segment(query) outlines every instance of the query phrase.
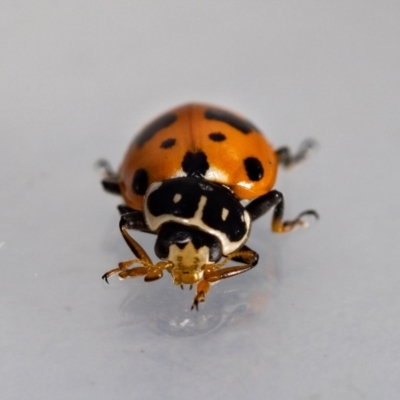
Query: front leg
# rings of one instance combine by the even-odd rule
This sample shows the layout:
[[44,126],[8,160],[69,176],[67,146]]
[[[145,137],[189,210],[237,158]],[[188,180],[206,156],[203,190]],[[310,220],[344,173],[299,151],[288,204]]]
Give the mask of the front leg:
[[[141,211],[133,210],[135,211],[121,216],[120,225],[120,230],[124,239],[131,250],[137,258],[137,259],[122,262],[119,263],[118,267],[109,271],[101,277],[108,283],[108,278],[117,273],[121,279],[132,277],[144,276],[144,280],[148,282],[160,279],[163,275],[163,270],[170,267],[170,263],[166,262],[160,262],[154,264],[144,249],[140,246],[138,242],[131,237],[128,233],[127,229],[134,229],[152,233],[145,224],[142,212]],[[141,265],[134,268],[128,268],[135,264]]]
[[293,220],[283,221],[284,205],[284,196],[278,191],[274,190],[254,200],[246,206],[246,209],[249,213],[252,221],[254,221],[266,213],[272,208],[274,208],[272,223],[272,230],[276,233],[288,232],[299,226],[306,226],[306,224],[301,218],[308,215],[314,216],[317,220],[319,216],[317,212],[313,210],[307,210],[301,213]]
[[[205,297],[209,291],[211,284],[219,282],[220,280],[232,277],[248,271],[256,265],[258,261],[258,254],[246,246],[243,246],[241,250],[229,254],[221,263],[215,264],[211,264],[206,266],[203,278],[197,285],[196,290],[196,294],[191,309],[196,308],[198,311],[198,304],[205,301]],[[245,263],[244,265],[234,266],[222,268],[221,267],[231,260],[233,260]]]
[[[120,226],[122,235],[130,248],[137,258],[137,259],[121,262],[119,263],[118,268],[113,269],[104,274],[102,277],[108,284],[108,278],[118,273],[120,279],[124,279],[128,277],[133,277],[144,276],[145,282],[150,282],[159,279],[163,276],[163,270],[171,267],[171,263],[161,261],[156,264],[153,263],[145,251],[128,233],[125,226]],[[133,268],[127,268],[135,264],[139,264],[140,266]]]

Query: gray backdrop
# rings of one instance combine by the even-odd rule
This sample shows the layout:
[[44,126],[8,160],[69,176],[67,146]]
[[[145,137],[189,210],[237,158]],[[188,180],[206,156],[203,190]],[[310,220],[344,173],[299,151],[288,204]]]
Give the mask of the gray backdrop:
[[[0,78],[1,86],[0,187],[1,345],[0,382],[3,399],[310,399],[398,399],[400,388],[399,205],[400,3],[396,1],[155,1],[91,0],[2,2],[0,6]],[[101,173],[93,167],[97,159],[104,156],[117,167],[135,132],[158,113],[187,101],[209,102],[230,108],[248,117],[266,133],[275,146],[288,145],[295,149],[304,138],[311,137],[320,143],[319,149],[301,166],[291,172],[281,171],[277,185],[286,197],[286,217],[293,217],[306,208],[316,208],[322,218],[307,229],[281,236],[270,233],[270,215],[255,224],[249,244],[260,253],[260,263],[252,272],[217,284],[198,313],[189,310],[194,293],[174,287],[169,276],[149,285],[140,280],[101,282],[101,275],[132,255],[118,232],[117,198],[103,192],[99,183]],[[143,234],[135,236],[151,252],[155,238]]]

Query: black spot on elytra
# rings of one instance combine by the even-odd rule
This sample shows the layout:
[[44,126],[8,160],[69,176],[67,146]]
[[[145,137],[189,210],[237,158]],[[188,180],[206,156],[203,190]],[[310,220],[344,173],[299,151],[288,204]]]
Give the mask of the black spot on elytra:
[[172,138],[170,138],[165,140],[161,143],[160,147],[166,149],[170,148],[174,146],[176,142],[176,139]]
[[262,164],[259,159],[258,159],[254,157],[249,157],[244,160],[244,163],[246,170],[248,176],[251,181],[258,181],[262,178],[264,174],[264,170]]
[[200,177],[205,175],[209,167],[209,165],[207,161],[207,157],[205,153],[201,151],[195,153],[189,152],[186,153],[182,162],[182,168],[185,173],[190,177],[194,176],[195,177]]
[[226,123],[231,126],[245,134],[247,134],[253,131],[259,131],[252,123],[237,116],[227,111],[219,109],[210,108],[205,110],[205,118],[211,120],[215,120]]
[[132,182],[132,189],[135,194],[139,195],[143,195],[145,194],[148,187],[148,175],[145,169],[138,169],[135,173]]
[[213,133],[211,133],[210,132],[209,137],[212,141],[219,142],[226,140],[226,136],[223,133],[217,132]]
[[163,115],[156,119],[145,127],[138,135],[134,141],[134,142],[138,147],[142,147],[146,142],[150,140],[161,130],[168,127],[176,121],[177,115],[172,113],[168,113]]

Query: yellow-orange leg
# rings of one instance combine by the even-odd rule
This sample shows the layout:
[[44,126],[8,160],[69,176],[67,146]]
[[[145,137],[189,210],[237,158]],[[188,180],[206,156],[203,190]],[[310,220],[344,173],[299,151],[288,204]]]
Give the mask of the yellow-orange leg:
[[203,279],[197,284],[196,289],[196,295],[193,302],[191,309],[196,308],[197,312],[198,310],[198,304],[205,301],[205,298],[210,288],[210,283],[206,280]]
[[254,200],[246,206],[246,209],[249,213],[252,221],[254,221],[266,213],[272,208],[274,208],[272,223],[272,228],[273,232],[278,233],[288,232],[299,226],[307,226],[307,223],[302,218],[305,216],[312,216],[318,219],[319,217],[318,213],[313,210],[308,210],[301,213],[293,220],[283,221],[284,205],[284,197],[279,191],[273,190]]
[[124,279],[129,276],[133,277],[138,276],[142,276],[146,275],[148,271],[148,267],[138,267],[130,269],[127,268],[136,263],[141,263],[141,261],[139,260],[129,260],[127,261],[121,262],[118,264],[118,268],[113,269],[109,271],[102,276],[102,280],[103,278],[108,284],[108,278],[118,273],[120,278]]
[[[104,274],[102,277],[108,284],[108,278],[118,273],[120,278],[124,279],[128,277],[132,277],[145,276],[144,280],[147,282],[153,281],[159,279],[163,276],[163,269],[168,269],[171,265],[167,262],[159,262],[155,265],[145,251],[128,233],[125,226],[120,225],[121,232],[126,242],[138,259],[130,260],[119,263],[118,268],[113,269]],[[141,264],[141,266],[129,269],[129,267],[134,264]]]
[[[317,219],[319,219],[319,216],[317,212],[313,210],[308,210],[299,214],[294,220],[286,221],[282,221],[282,216],[278,216],[278,212],[274,212],[274,216],[272,222],[272,228],[273,232],[278,233],[282,233],[289,232],[298,227],[307,227],[308,223],[302,219],[305,216],[312,216]],[[282,214],[283,216],[283,209]]]
[[[199,303],[204,302],[206,296],[210,289],[210,285],[224,279],[246,272],[255,266],[258,260],[258,254],[246,246],[244,246],[243,250],[236,251],[228,255],[221,263],[215,264],[210,264],[206,266],[203,278],[197,285],[196,290],[196,294],[191,309],[196,308],[197,311]],[[230,260],[240,261],[246,263],[243,265],[221,268]]]

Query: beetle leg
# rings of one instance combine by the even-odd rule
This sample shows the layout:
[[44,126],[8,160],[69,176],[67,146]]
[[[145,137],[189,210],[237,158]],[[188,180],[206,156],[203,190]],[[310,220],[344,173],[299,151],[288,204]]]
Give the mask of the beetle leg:
[[[133,278],[143,276],[146,282],[151,282],[158,279],[162,278],[163,274],[163,269],[166,269],[170,267],[170,264],[166,262],[159,262],[156,264],[150,263],[150,264],[143,260],[136,259],[122,262],[118,263],[118,268],[113,269],[104,274],[102,277],[108,284],[108,278],[118,273],[120,279],[123,280],[129,277]],[[137,267],[131,268],[127,268],[134,264],[142,265]]]
[[137,211],[128,206],[124,204],[121,204],[117,206],[119,212],[121,216],[125,214],[131,213],[132,212]]
[[[122,233],[122,228],[141,231],[143,232],[157,234],[154,232],[150,231],[145,221],[144,216],[142,211],[132,209],[126,206],[117,206],[121,213],[120,228]],[[125,213],[123,213],[128,210],[131,210]]]
[[[258,254],[246,246],[243,246],[241,250],[231,253],[220,263],[206,266],[203,279],[197,284],[196,293],[191,309],[196,308],[197,311],[199,303],[204,302],[206,296],[209,291],[211,284],[216,283],[223,279],[229,278],[240,274],[246,272],[254,267],[258,261]],[[222,268],[229,260],[233,260],[245,263],[244,265],[234,266]]]
[[276,150],[276,154],[279,162],[283,167],[288,168],[295,166],[301,162],[309,156],[311,150],[317,146],[317,142],[312,139],[306,139],[301,143],[299,148],[297,152],[293,154],[288,147],[282,147]]
[[97,161],[96,165],[104,171],[104,176],[101,182],[103,186],[103,187],[107,192],[118,195],[121,195],[121,193],[118,181],[118,176],[113,170],[110,164],[107,160],[101,159]]
[[[118,268],[112,269],[101,277],[108,283],[108,278],[118,273],[120,278],[124,279],[128,277],[132,277],[145,276],[145,281],[148,282],[160,279],[163,275],[162,270],[170,267],[170,263],[161,261],[156,264],[155,265],[145,251],[136,240],[135,240],[128,234],[127,229],[130,228],[129,224],[125,225],[123,218],[126,216],[121,216],[120,229],[122,235],[129,247],[138,259],[121,262],[119,263]],[[129,269],[127,268],[134,264],[140,264],[141,266]]]
[[[143,264],[142,260],[127,260],[129,261],[120,262],[118,268],[112,269],[101,277],[108,283],[108,278],[117,273],[118,273],[120,279],[123,280],[129,277],[133,278],[143,276],[146,282],[150,282],[159,279],[163,276],[162,270],[168,267],[168,263],[164,262],[160,262],[155,265],[153,264],[149,265]],[[141,264],[143,265],[138,267],[132,268],[127,268],[135,263]]]
[[124,216],[122,216],[120,222],[120,230],[123,237],[128,246],[138,259],[144,264],[148,265],[152,265],[152,261],[151,260],[143,248],[128,234],[127,229],[130,229],[129,225],[125,225]]
[[192,311],[195,307],[198,312],[198,307],[199,303],[204,302],[206,296],[209,291],[210,287],[210,283],[206,280],[204,280],[204,279],[197,283],[196,290],[196,295],[193,301],[191,308]]
[[129,260],[127,261],[121,262],[118,264],[118,268],[113,269],[109,271],[102,276],[102,280],[103,278],[108,284],[108,278],[118,273],[120,278],[124,280],[127,276],[131,276],[133,277],[135,276],[146,275],[148,268],[144,267],[138,267],[130,269],[127,268],[136,263],[141,263],[141,261],[139,260]]
[[299,226],[307,226],[306,222],[301,219],[305,216],[312,216],[318,219],[319,217],[318,213],[313,210],[307,210],[301,213],[293,220],[283,221],[284,203],[284,197],[279,191],[273,190],[254,200],[246,206],[246,209],[249,213],[252,221],[254,221],[266,213],[272,208],[274,208],[272,223],[272,228],[273,232],[278,233],[288,232]]
[[245,245],[241,247],[239,252],[236,252],[232,253],[232,260],[235,261],[242,263],[252,263],[252,267],[256,266],[258,262],[259,258],[259,257],[258,253],[257,253],[248,247],[248,246]]

